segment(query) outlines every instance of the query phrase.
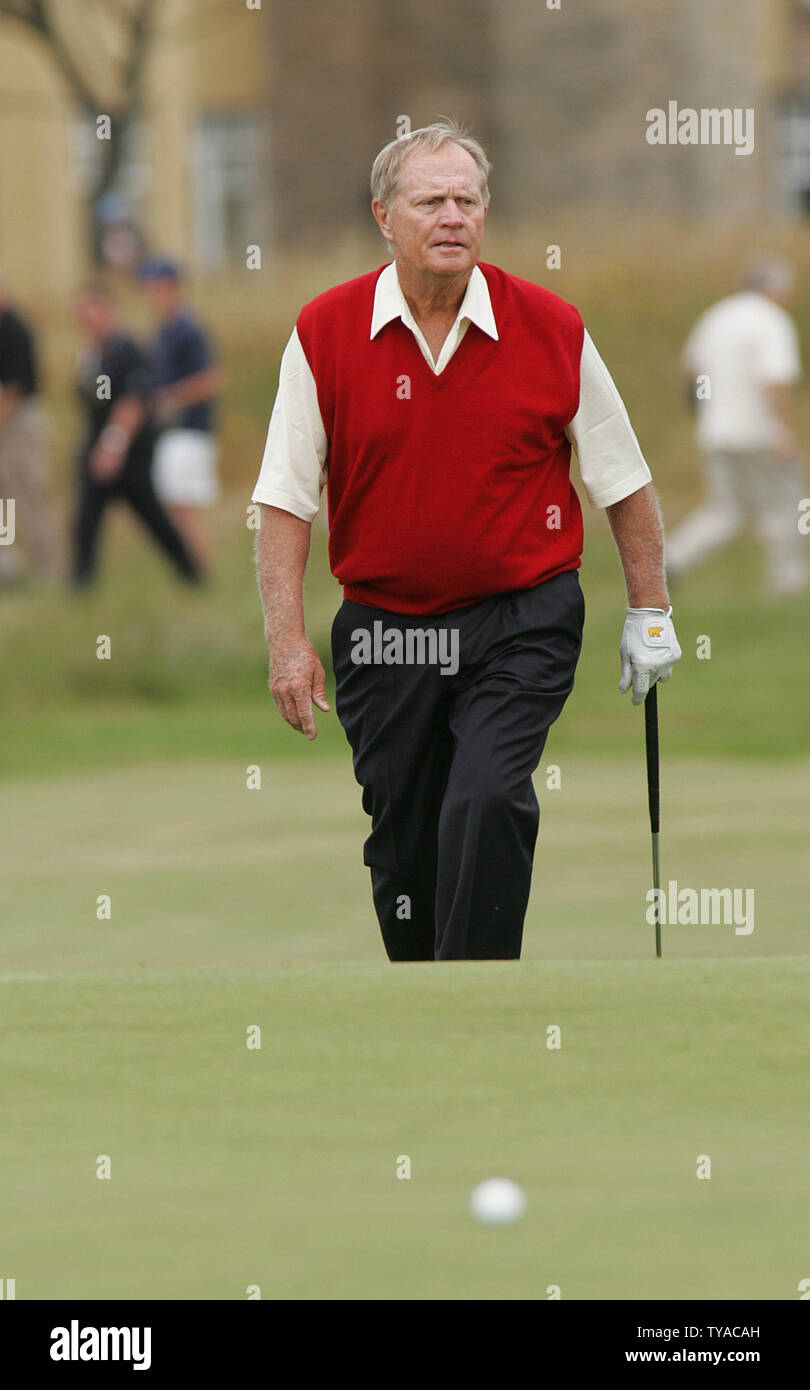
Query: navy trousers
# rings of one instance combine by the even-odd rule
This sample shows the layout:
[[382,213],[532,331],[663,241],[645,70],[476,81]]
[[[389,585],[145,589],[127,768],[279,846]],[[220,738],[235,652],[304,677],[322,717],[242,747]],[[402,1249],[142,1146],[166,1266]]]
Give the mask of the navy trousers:
[[[582,640],[584,602],[576,571],[567,571],[533,588],[508,593],[438,616],[405,615],[344,600],[331,629],[337,712],[352,749],[354,768],[373,827],[364,847],[364,863],[370,867],[374,904],[390,960],[504,959],[519,958],[540,814],[531,779],[552,726],[572,688]],[[434,635],[408,641],[408,631]],[[454,643],[459,667],[452,672]]]
[[79,482],[79,493],[74,528],[73,585],[78,588],[90,584],[95,577],[98,564],[98,548],[101,528],[108,505],[119,499],[126,501],[183,578],[190,583],[198,583],[203,578],[183,539],[155,493],[148,463],[127,464],[120,475],[109,483],[101,482],[90,476],[85,460],[82,460]]

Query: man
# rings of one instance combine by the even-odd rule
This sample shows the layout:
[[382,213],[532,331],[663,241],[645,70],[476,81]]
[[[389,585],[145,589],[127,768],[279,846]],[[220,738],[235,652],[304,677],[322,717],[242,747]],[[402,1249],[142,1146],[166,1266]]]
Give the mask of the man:
[[196,582],[201,577],[194,559],[155,495],[150,474],[154,436],[149,410],[150,380],[144,353],[118,323],[109,290],[100,283],[85,286],[76,297],[75,314],[86,339],[79,357],[77,389],[86,413],[86,434],[79,452],[79,493],[74,540],[73,582],[78,589],[89,584],[96,575],[100,528],[109,503],[118,498],[127,501],[185,580]]
[[802,374],[797,332],[785,307],[792,299],[794,276],[791,264],[776,256],[757,257],[745,273],[740,291],[718,302],[699,319],[684,349],[683,359],[697,413],[696,439],[701,452],[707,499],[674,532],[667,543],[668,568],[672,579],[679,578],[734,538],[748,520],[753,522],[766,548],[767,589],[774,598],[799,594],[807,585],[808,570],[805,545],[798,528],[798,503],[803,494],[803,470],[791,417],[791,392]]
[[[48,496],[48,471],[47,467],[48,423],[39,395],[39,374],[32,330],[10,301],[7,288],[0,274],[0,500],[14,503],[13,536],[22,544],[29,562],[38,575],[48,580],[55,579],[59,563],[57,532]],[[18,547],[13,542],[0,546],[0,582],[16,581],[22,573]],[[4,528],[11,534],[10,509],[4,509]]]
[[481,146],[452,123],[437,123],[392,142],[379,153],[372,170],[373,215],[394,256],[392,264],[327,292],[304,308],[286,350],[255,500],[263,504],[257,567],[271,657],[270,687],[282,717],[310,740],[316,734],[311,705],[326,711],[324,668],[305,634],[302,583],[321,482],[328,477],[331,566],[346,595],[331,631],[338,714],[348,736],[372,829],[364,853],[385,946],[391,960],[519,957],[539,814],[531,780],[550,728],[570,692],[580,648],[584,606],[578,580],[582,535],[580,506],[569,480],[570,436],[577,449],[590,502],[607,508],[625,569],[630,605],[622,642],[622,691],[632,686],[636,704],[679,657],[663,571],[661,523],[647,467],[614,387],[574,309],[550,292],[478,261],[487,209],[489,164]]
[[155,449],[154,482],[156,492],[202,571],[210,567],[210,541],[206,526],[206,511],[218,498],[217,462],[215,436],[215,405],[222,386],[221,372],[214,362],[212,350],[204,330],[185,304],[180,267],[170,259],[158,258],[146,261],[139,270],[143,287],[161,322],[152,351],[156,414],[161,430]]

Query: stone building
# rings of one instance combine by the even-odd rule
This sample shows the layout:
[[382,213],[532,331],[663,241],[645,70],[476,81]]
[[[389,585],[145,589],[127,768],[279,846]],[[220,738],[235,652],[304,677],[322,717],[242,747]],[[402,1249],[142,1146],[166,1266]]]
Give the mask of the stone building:
[[[373,156],[404,114],[414,126],[448,113],[467,121],[484,140],[493,158],[493,217],[527,221],[554,208],[587,217],[760,220],[775,212],[805,215],[810,209],[810,0],[508,0],[305,0],[160,0],[148,51],[142,105],[118,182],[149,242],[183,257],[198,272],[225,275],[243,265],[247,243],[271,249],[320,245],[348,230],[368,227],[368,173]],[[37,36],[4,14],[0,0],[0,257],[20,290],[42,297],[66,295],[87,264],[84,202],[98,152],[93,122],[77,106],[63,75]],[[754,110],[755,138],[752,153],[738,156],[729,145],[648,144],[647,112],[673,103],[681,110]],[[79,62],[87,61],[96,7],[92,0],[58,0],[63,40]]]
[[[493,205],[506,219],[529,218],[550,206],[595,207],[628,215],[757,216],[782,193],[774,184],[773,120],[775,101],[787,77],[791,27],[802,21],[791,0],[683,0],[668,6],[657,0],[532,0],[419,0],[399,6],[359,0],[344,5],[312,0],[305,7],[275,5],[271,17],[274,225],[279,239],[304,236],[367,211],[367,174],[375,150],[394,133],[397,114],[408,114],[417,125],[449,111],[472,123],[494,159]],[[754,108],[757,141],[750,156],[736,156],[730,147],[651,147],[645,139],[647,111],[672,101],[685,108]],[[277,196],[282,188],[294,192],[291,200]]]

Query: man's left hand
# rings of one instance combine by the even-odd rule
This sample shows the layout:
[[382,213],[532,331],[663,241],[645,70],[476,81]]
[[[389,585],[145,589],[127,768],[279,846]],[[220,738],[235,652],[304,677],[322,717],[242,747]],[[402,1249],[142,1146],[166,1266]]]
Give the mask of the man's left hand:
[[620,692],[625,693],[632,685],[632,703],[636,705],[643,702],[649,690],[656,681],[668,681],[672,673],[672,667],[682,656],[671,618],[672,609],[646,608],[634,608],[628,607],[620,648],[621,666]]

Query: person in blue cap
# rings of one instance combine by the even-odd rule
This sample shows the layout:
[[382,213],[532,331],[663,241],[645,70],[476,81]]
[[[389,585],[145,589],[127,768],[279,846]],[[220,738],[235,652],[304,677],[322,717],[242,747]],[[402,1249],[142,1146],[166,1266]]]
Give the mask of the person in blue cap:
[[150,479],[154,438],[151,414],[151,386],[144,351],[119,321],[109,285],[101,280],[85,284],[76,295],[75,312],[82,335],[76,383],[85,418],[85,430],[78,456],[78,496],[73,528],[72,584],[78,591],[93,582],[97,576],[100,536],[110,505],[122,502],[129,505],[183,579],[196,584],[202,577],[194,558],[156,496]]
[[140,264],[139,279],[160,323],[150,352],[155,413],[160,431],[154,451],[153,480],[156,493],[202,571],[210,569],[210,543],[205,512],[219,497],[216,438],[216,407],[223,380],[207,333],[189,309],[185,299],[181,269],[174,260],[156,256]]

